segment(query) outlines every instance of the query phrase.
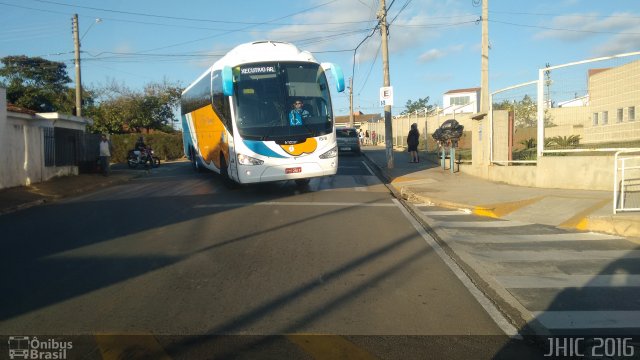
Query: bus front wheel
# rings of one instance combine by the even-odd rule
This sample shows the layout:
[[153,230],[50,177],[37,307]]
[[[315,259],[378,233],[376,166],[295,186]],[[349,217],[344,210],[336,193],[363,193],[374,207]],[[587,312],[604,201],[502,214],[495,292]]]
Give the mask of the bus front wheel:
[[229,175],[229,170],[225,160],[224,154],[220,154],[220,175],[222,176],[224,185],[228,188],[230,189],[234,189],[238,187],[238,183],[235,182]]

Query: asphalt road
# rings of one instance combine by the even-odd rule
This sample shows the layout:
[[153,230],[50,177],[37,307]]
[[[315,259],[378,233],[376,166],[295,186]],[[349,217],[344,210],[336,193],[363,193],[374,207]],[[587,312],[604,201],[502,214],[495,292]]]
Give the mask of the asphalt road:
[[314,180],[304,188],[289,181],[228,189],[214,173],[193,173],[188,163],[168,164],[137,180],[88,194],[0,217],[3,249],[0,260],[0,333],[6,335],[79,336],[76,350],[82,358],[100,357],[123,350],[126,337],[114,335],[144,335],[130,338],[140,352],[177,358],[224,357],[335,358],[335,351],[350,358],[511,358],[516,352],[520,358],[538,357],[532,348],[504,336],[504,324],[450,266],[403,207],[369,169],[361,156],[341,156],[338,176]]

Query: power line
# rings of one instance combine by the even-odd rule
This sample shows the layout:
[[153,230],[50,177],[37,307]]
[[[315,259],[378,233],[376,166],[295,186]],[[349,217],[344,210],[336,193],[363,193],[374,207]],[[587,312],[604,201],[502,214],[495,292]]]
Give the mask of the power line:
[[446,27],[462,25],[467,24],[476,23],[478,19],[474,19],[474,20],[458,22],[454,23],[443,23],[421,24],[394,24],[395,27],[418,28],[442,28]]
[[[389,24],[393,24],[396,19],[407,7],[411,2],[413,0],[407,0],[403,6],[393,19],[389,22]],[[393,2],[392,3],[393,5]]]
[[550,13],[536,13],[518,12],[496,11],[491,11],[490,9],[489,13],[501,14],[516,15],[540,16],[550,16],[554,17],[567,16],[586,17],[593,18],[609,18],[607,17],[616,18],[614,17],[623,18],[640,18],[640,16],[630,15],[595,15],[577,14],[561,15]]
[[582,33],[607,34],[631,35],[640,35],[640,33],[634,32],[617,32],[603,31],[587,30],[583,30],[560,28],[555,28],[549,27],[515,23],[500,21],[490,19],[487,21],[491,22],[521,27],[536,28],[548,30],[559,31],[575,32]]
[[[152,14],[117,10],[85,6],[68,4],[47,0],[31,0],[33,1],[55,5],[75,8],[79,8],[97,11],[116,13],[130,15],[146,17],[185,21],[202,22],[208,22],[229,24],[252,25],[261,25],[265,22],[243,22],[239,21],[217,20],[198,18],[193,18],[172,16]],[[311,25],[344,24],[364,23],[368,21],[355,21],[353,22],[321,23],[311,24],[302,24],[305,25]],[[336,1],[334,0],[327,3],[319,5],[313,8],[320,7]],[[279,24],[273,23],[273,25],[299,25],[297,24]],[[290,16],[287,16],[276,20],[279,20]]]
[[[232,30],[228,31],[224,33],[197,39],[156,48],[142,51],[144,52],[148,52],[179,46],[210,39],[220,36],[228,35],[229,34],[243,30],[249,29],[257,26],[258,25],[273,23],[279,20],[313,10],[318,8],[332,3],[338,0],[333,0],[328,2],[315,6],[290,14],[274,19],[257,24],[247,26],[240,29]],[[45,1],[43,0],[37,0],[40,1]]]
[[381,45],[383,45],[380,43],[377,50],[376,54],[372,62],[371,66],[363,84],[358,93],[359,96],[360,94],[366,85],[374,66],[377,62],[378,57],[381,49]]

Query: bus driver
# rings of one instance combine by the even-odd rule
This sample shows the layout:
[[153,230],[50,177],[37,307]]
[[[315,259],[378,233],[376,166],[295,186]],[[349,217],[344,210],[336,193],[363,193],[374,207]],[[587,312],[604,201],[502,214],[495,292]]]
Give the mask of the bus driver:
[[293,105],[293,109],[291,111],[289,115],[290,126],[297,126],[302,125],[302,120],[308,118],[310,115],[308,111],[303,108],[303,100],[296,100]]

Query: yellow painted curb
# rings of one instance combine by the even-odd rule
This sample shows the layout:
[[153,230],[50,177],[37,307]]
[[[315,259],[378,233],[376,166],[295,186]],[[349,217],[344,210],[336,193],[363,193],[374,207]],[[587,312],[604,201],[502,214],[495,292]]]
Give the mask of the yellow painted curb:
[[368,352],[352,343],[341,336],[333,335],[297,335],[287,335],[288,340],[298,346],[304,351],[316,359],[344,359],[367,360],[378,359]]
[[570,228],[574,228],[580,230],[588,230],[588,223],[587,216],[611,201],[610,199],[605,199],[578,213],[572,217],[562,223],[558,225],[559,227]]
[[392,185],[393,183],[397,183],[422,180],[424,179],[419,177],[403,176],[399,176],[399,177],[392,179],[391,181]]
[[477,215],[482,216],[496,218],[500,218],[510,213],[529,205],[539,201],[545,197],[541,196],[539,197],[535,197],[530,199],[520,200],[512,202],[497,203],[497,204],[483,206],[474,208],[472,212]]

